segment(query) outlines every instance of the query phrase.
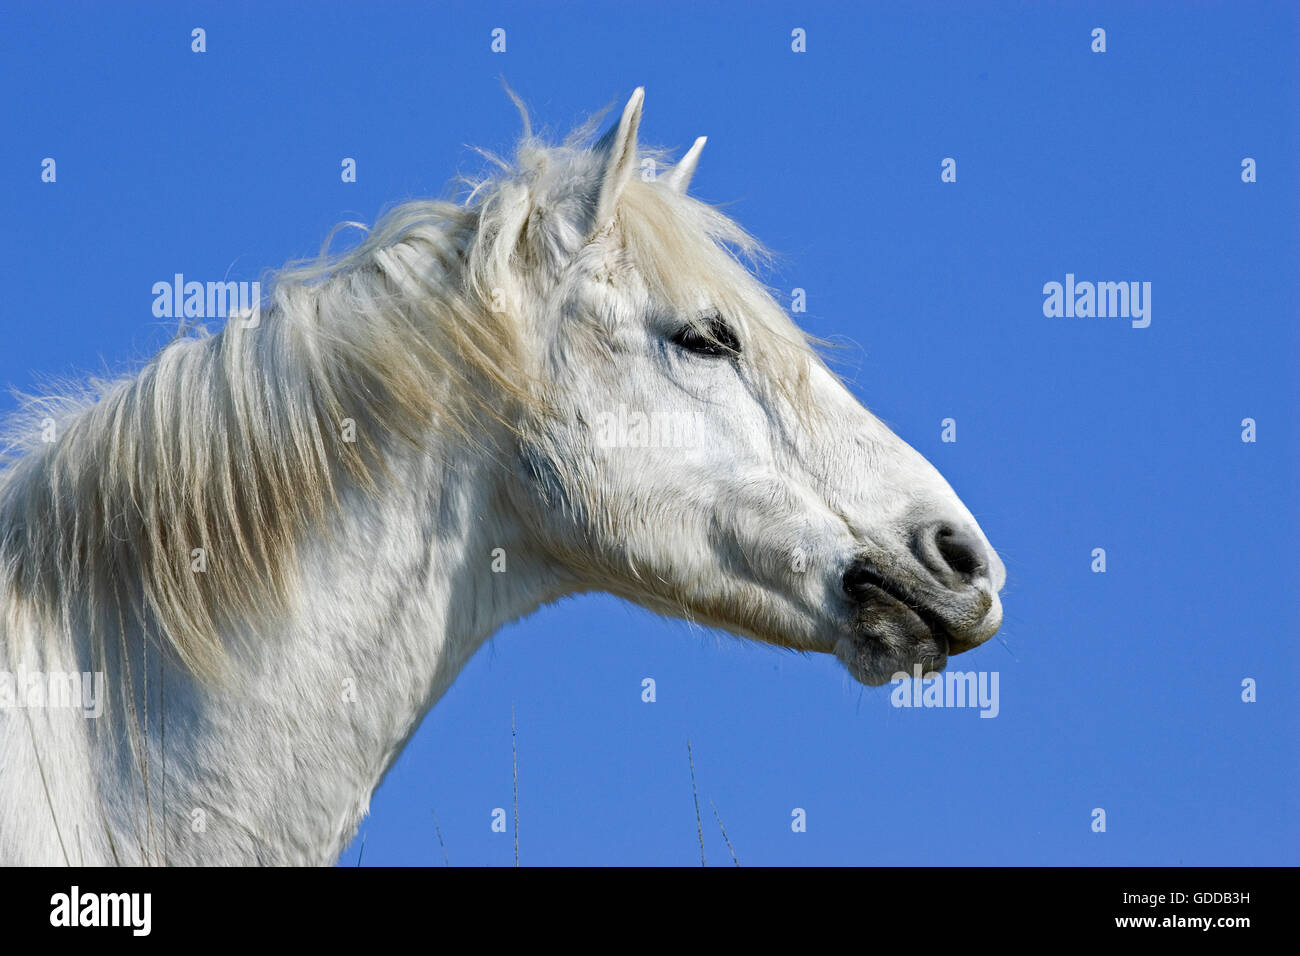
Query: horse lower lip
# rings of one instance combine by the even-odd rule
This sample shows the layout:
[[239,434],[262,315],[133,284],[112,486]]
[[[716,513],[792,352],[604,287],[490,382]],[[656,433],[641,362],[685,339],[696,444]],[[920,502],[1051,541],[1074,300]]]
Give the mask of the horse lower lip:
[[882,588],[875,588],[877,592],[886,599],[886,603],[891,603],[900,608],[905,615],[915,618],[922,624],[932,638],[946,654],[951,645],[960,643],[953,635],[947,625],[938,614],[922,604],[914,604],[891,592]]
[[920,602],[914,603],[907,593],[885,577],[873,573],[857,586],[854,593],[867,597],[873,596],[887,604],[895,604],[902,608],[905,613],[917,618],[926,629],[934,642],[939,645],[944,654],[948,654],[952,647],[962,645],[961,641],[954,636],[948,626],[939,615]]
[[[924,637],[913,638],[917,645],[921,644],[927,639],[937,647],[940,659],[967,649],[959,639],[955,637],[941,619],[927,608],[896,602],[903,615],[919,623],[925,632]],[[873,640],[880,640],[881,636],[867,631],[865,636]]]
[[946,625],[937,615],[925,608],[911,608],[912,612],[917,616],[930,632],[931,636],[940,647],[945,654],[949,653],[953,645],[959,643],[952,635]]

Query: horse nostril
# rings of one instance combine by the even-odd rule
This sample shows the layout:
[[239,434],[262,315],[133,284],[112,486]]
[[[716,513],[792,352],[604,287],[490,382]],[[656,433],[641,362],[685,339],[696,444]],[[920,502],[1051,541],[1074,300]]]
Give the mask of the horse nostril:
[[986,569],[983,544],[973,535],[948,525],[939,525],[934,534],[934,543],[939,554],[948,567],[966,579],[973,578]]

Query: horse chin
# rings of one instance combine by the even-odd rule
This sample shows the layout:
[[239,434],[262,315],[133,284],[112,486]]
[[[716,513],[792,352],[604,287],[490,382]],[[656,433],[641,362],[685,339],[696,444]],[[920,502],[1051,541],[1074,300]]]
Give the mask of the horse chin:
[[864,615],[851,630],[837,641],[833,652],[856,680],[868,686],[881,686],[900,677],[910,678],[923,675],[944,670],[949,656],[950,638],[942,624],[927,615],[917,614],[914,610],[900,607],[889,613],[873,613]]

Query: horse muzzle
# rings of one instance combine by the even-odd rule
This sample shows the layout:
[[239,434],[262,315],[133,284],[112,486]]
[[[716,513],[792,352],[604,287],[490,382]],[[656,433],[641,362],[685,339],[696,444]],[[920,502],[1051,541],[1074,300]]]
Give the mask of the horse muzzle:
[[998,592],[1005,581],[1005,568],[979,532],[951,522],[938,522],[915,531],[904,554],[858,555],[843,572],[841,589],[849,604],[849,628],[836,644],[835,652],[858,681],[875,686],[885,683],[901,672],[910,677],[917,664],[926,672],[943,670],[949,656],[970,650],[994,636],[1001,624],[1002,608]]

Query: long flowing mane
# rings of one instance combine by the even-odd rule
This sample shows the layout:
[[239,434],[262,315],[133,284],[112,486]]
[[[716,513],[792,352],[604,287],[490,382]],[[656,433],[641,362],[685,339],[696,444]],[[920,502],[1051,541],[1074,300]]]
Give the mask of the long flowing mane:
[[[427,444],[430,432],[471,437],[485,416],[520,428],[546,411],[546,390],[523,333],[529,305],[548,289],[565,291],[564,269],[584,243],[592,209],[593,120],[556,147],[525,133],[512,164],[492,157],[499,168],[471,186],[464,201],[411,201],[392,209],[352,251],[288,266],[272,277],[269,299],[257,321],[234,315],[218,334],[186,328],[134,377],[26,397],[2,434],[5,453],[0,479],[0,654],[14,655],[14,635],[39,634],[52,641],[88,629],[94,659],[129,631],[148,634],[196,675],[215,678],[222,670],[224,636],[247,635],[289,608],[296,590],[295,553],[305,532],[329,533],[327,517],[345,485],[373,494],[383,483],[385,456],[396,443]],[[745,323],[754,344],[749,358],[797,398],[810,343],[749,271],[767,255],[757,241],[716,208],[648,181],[631,181],[619,202],[623,244],[659,302],[691,315],[701,288]],[[644,164],[665,163],[662,151],[642,150]],[[201,550],[205,570],[196,574],[191,565]]]

